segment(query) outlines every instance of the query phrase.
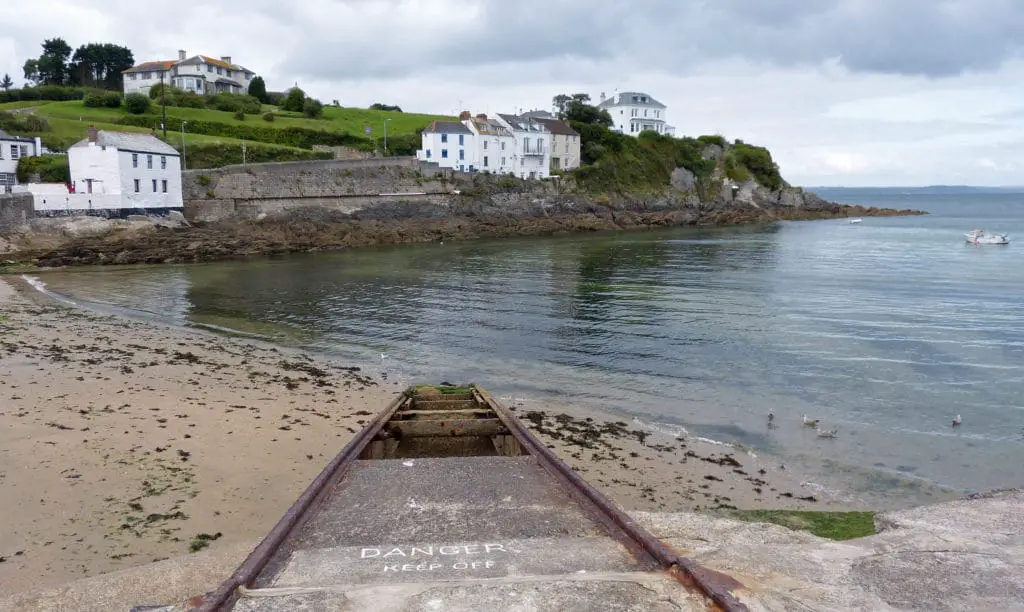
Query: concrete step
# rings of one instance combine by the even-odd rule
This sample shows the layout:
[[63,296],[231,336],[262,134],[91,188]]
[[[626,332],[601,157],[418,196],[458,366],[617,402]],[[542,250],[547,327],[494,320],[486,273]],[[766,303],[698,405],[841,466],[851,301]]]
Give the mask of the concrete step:
[[474,542],[437,542],[414,544],[379,543],[363,546],[295,550],[286,566],[269,587],[305,587],[331,585],[388,584],[399,582],[429,582],[489,578],[506,578],[598,572],[620,572],[637,570],[638,564],[623,546],[607,537],[503,539]]
[[496,610],[578,612],[606,611],[657,612],[705,612],[712,609],[706,600],[688,591],[666,574],[657,572],[609,573],[597,572],[535,579],[529,578],[408,583],[354,587],[334,587],[318,590],[306,589],[255,590],[245,594],[233,609],[246,612],[261,612],[291,610],[358,610],[420,612],[443,610],[447,612],[474,612]]

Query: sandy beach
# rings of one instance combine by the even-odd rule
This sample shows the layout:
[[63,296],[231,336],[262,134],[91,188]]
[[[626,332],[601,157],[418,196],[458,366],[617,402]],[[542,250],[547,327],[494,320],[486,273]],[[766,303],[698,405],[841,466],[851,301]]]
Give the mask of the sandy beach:
[[[359,367],[253,342],[78,310],[36,296],[16,279],[0,280],[0,517],[0,596],[178,556],[200,549],[258,541],[329,460],[369,418],[404,388],[404,381],[368,376]],[[526,423],[593,484],[627,510],[666,510],[747,508],[839,508],[841,501],[820,498],[798,475],[739,449],[661,432],[608,415],[564,407],[509,400]]]

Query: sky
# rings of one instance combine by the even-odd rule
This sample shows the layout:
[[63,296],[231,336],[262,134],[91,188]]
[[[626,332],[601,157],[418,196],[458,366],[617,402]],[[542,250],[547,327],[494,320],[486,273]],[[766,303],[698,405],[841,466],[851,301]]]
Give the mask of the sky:
[[218,57],[226,55],[264,77],[271,91],[297,85],[322,101],[364,107],[375,102],[398,105],[407,112],[453,114],[460,110],[488,113],[550,108],[552,96],[562,93],[612,94],[616,91],[644,91],[663,103],[678,135],[717,134],[768,147],[789,183],[810,186],[1023,185],[1024,177],[1024,0],[517,0],[208,0],[36,0],[5,5],[0,38],[0,68],[21,83],[24,60],[38,56],[43,39],[60,35],[73,47],[92,41],[128,45],[138,61],[175,58],[178,49]]

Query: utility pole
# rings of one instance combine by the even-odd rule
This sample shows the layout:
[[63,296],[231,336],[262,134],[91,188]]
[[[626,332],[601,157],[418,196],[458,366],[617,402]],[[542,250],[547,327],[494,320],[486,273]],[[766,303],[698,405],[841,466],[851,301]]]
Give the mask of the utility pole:
[[186,151],[185,129],[186,121],[182,121],[181,124],[182,151],[182,171],[187,170]]
[[389,118],[384,118],[384,130],[383,141],[384,155],[386,158],[387,154],[387,123],[392,120]]
[[162,124],[163,138],[166,142],[167,136],[167,127],[166,129],[167,119],[166,107],[167,91],[164,82],[164,73],[162,70],[161,75],[161,88],[162,110]]
[[243,141],[241,145],[242,155],[242,159],[243,165],[246,165],[246,143],[243,139]]

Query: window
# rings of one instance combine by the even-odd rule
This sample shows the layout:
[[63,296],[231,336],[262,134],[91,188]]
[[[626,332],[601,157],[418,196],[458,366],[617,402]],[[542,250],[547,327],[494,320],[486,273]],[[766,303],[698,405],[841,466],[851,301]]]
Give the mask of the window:
[[167,165],[167,160],[166,156],[161,156],[161,169],[166,169]]
[[18,146],[19,145],[11,145],[10,148],[11,154],[11,158],[12,160],[16,160],[19,158],[19,154],[20,150]]
[[459,152],[459,158],[460,160],[464,160],[465,158],[465,153],[464,149],[460,149]]
[[218,66],[216,69],[216,73],[219,75],[222,75],[223,73],[222,68]]
[[208,64],[206,66],[208,74],[213,72],[213,66]]
[[648,110],[646,109],[644,109],[644,117],[647,117],[648,115]]
[[151,155],[147,155],[147,169],[152,169],[153,167],[153,156]]
[[134,189],[135,193],[139,193],[140,191],[140,180],[138,179],[134,179]]
[[138,168],[138,154],[133,153],[132,156],[132,162],[133,168]]
[[432,150],[428,149],[425,152],[427,160],[431,158],[431,151]]
[[442,149],[442,158],[447,158],[448,156],[448,150],[446,149]]
[[447,136],[449,135],[445,134],[441,134],[441,142],[443,143],[447,143],[448,141]]
[[0,147],[0,160],[4,159],[3,149],[4,148]]
[[501,165],[504,166],[506,165],[506,159],[507,158],[503,157],[501,159]]
[[157,179],[152,179],[152,190],[155,194],[157,191]]
[[507,143],[503,142],[501,144],[501,150],[505,150],[505,146],[506,144]]
[[524,166],[525,166],[525,158],[521,158],[521,167]]
[[483,165],[484,167],[488,167],[488,157],[486,156],[484,156],[483,161]]
[[543,139],[538,137],[537,142],[537,152],[539,153],[543,153]]
[[464,136],[465,135],[461,134],[459,136],[459,145],[462,146],[464,145]]
[[167,193],[168,183],[169,182],[165,179],[163,180],[162,181],[162,191],[163,193]]
[[22,145],[20,148],[20,156],[22,157],[26,157],[30,154],[28,154],[28,149],[27,145]]
[[136,73],[130,73],[129,76],[129,80],[136,80],[137,76]]
[[485,151],[488,147],[488,143],[489,142],[485,141],[483,143],[483,148]]

